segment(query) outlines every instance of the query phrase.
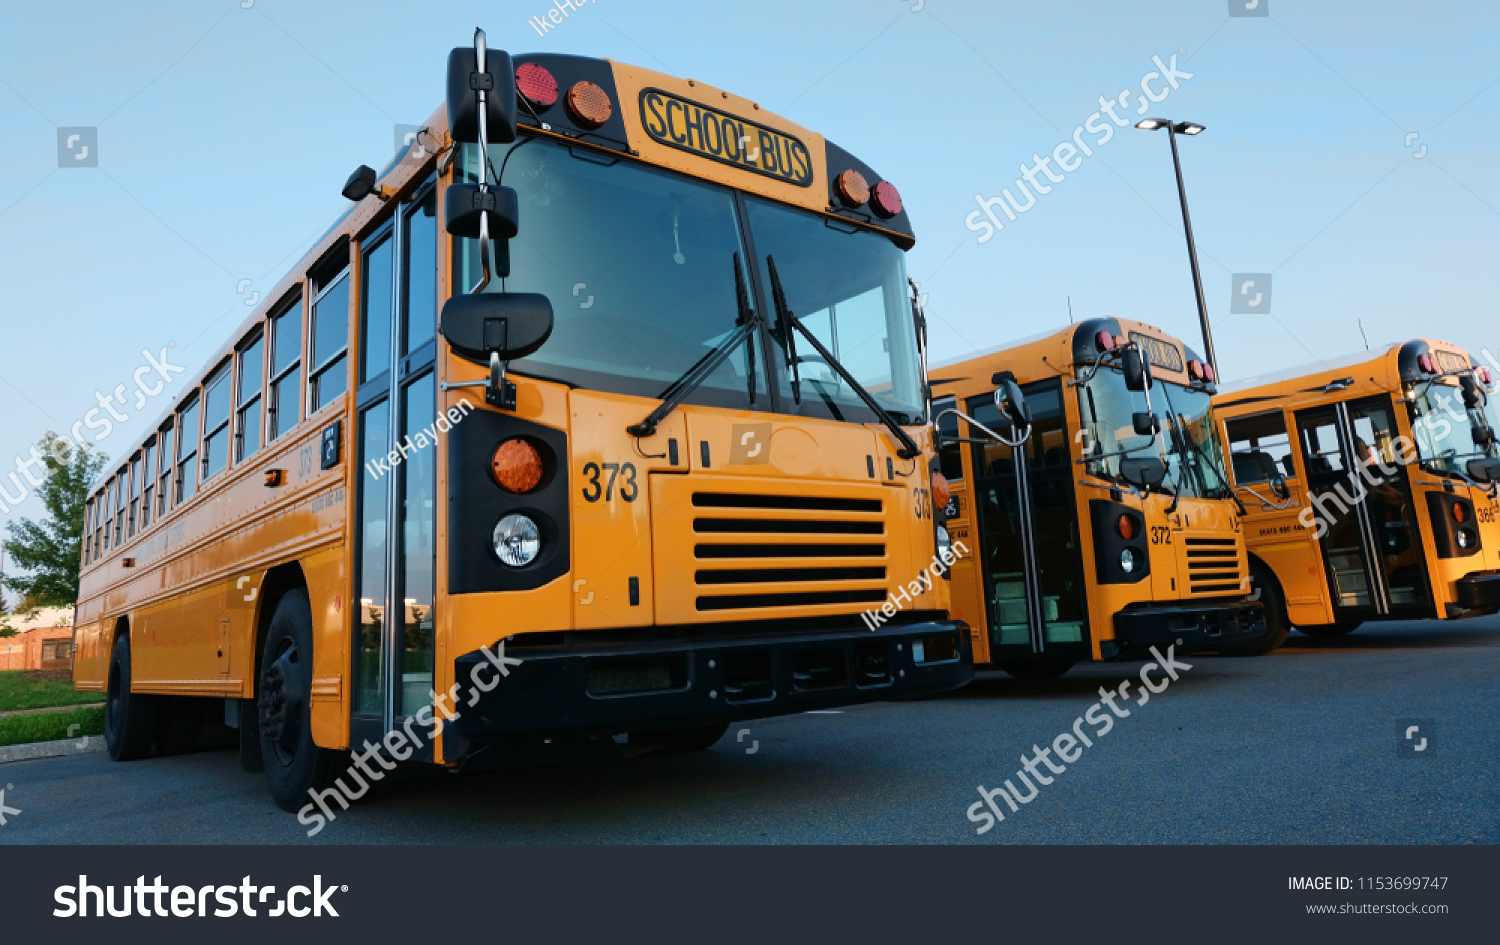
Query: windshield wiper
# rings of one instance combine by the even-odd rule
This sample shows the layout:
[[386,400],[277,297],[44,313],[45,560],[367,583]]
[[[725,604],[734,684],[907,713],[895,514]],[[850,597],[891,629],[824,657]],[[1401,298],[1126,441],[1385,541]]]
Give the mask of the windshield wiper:
[[[656,433],[659,423],[699,387],[749,337],[753,334],[762,321],[759,314],[750,306],[739,255],[735,252],[733,259],[739,313],[736,320],[737,327],[659,395],[664,402],[641,422],[626,428],[626,432],[638,438],[650,437]],[[753,345],[747,370],[750,404],[754,405],[756,380]]]
[[[768,255],[767,261],[774,303],[777,311],[778,324],[782,326],[787,340],[792,338],[791,332],[784,327],[789,326],[800,332],[826,362],[854,391],[892,433],[901,446],[897,451],[897,456],[903,459],[910,459],[921,455],[921,450],[900,425],[856,379],[794,314],[787,306],[781,282],[772,256]],[[794,350],[794,346],[788,344],[789,357]],[[794,361],[792,370],[795,379],[796,370]]]

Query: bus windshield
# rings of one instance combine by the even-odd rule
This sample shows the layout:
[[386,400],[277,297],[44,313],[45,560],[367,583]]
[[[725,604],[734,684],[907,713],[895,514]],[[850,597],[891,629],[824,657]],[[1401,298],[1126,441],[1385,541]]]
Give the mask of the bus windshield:
[[1102,365],[1092,379],[1079,385],[1080,411],[1087,433],[1087,455],[1102,457],[1085,465],[1089,474],[1120,483],[1120,461],[1126,455],[1140,457],[1156,456],[1167,465],[1167,473],[1159,488],[1168,494],[1220,499],[1229,495],[1221,450],[1213,431],[1213,416],[1209,394],[1166,382],[1155,383],[1150,406],[1161,422],[1161,431],[1153,437],[1135,434],[1131,415],[1148,410],[1145,392],[1128,391],[1118,365]]
[[[520,209],[519,235],[508,241],[508,277],[492,279],[486,290],[545,294],[553,303],[556,324],[548,342],[534,355],[511,363],[517,373],[554,379],[585,388],[657,398],[736,329],[740,315],[733,259],[738,254],[750,303],[776,338],[770,359],[762,357],[760,336],[751,336],[686,401],[742,409],[750,406],[752,382],[757,409],[769,409],[767,366],[776,372],[782,410],[868,423],[876,417],[802,336],[795,339],[802,407],[794,407],[790,366],[770,292],[766,256],[774,258],[789,308],[898,422],[917,423],[923,414],[919,364],[901,250],[879,234],[835,230],[811,213],[747,197],[748,226],[742,227],[735,191],[686,176],[525,136],[509,146],[491,146],[491,161],[503,185],[517,189]],[[476,240],[461,240],[455,256],[454,291],[468,291],[482,279]],[[477,181],[478,149],[470,144],[459,152],[460,180]],[[741,234],[747,229],[759,258],[753,266]]]
[[1479,407],[1466,409],[1457,387],[1450,387],[1437,382],[1414,386],[1409,400],[1413,433],[1423,466],[1444,473],[1465,474],[1467,460],[1480,457],[1495,457],[1497,452],[1494,444],[1483,447],[1476,445],[1472,431],[1487,426],[1492,430],[1497,430],[1493,405],[1487,402]]
[[[850,226],[839,226],[808,212],[747,197],[748,218],[765,286],[770,286],[767,258],[773,258],[789,309],[898,423],[922,423],[923,405],[920,369],[906,279],[904,253],[885,237]],[[822,413],[837,419],[870,419],[861,399],[803,337],[794,333],[790,342],[778,323],[778,316],[768,299],[767,320],[780,351],[774,353],[782,401],[794,399],[791,364],[794,355],[804,412]]]
[[[499,246],[501,278],[493,278],[484,291],[541,293],[552,301],[556,325],[547,343],[530,357],[510,363],[516,373],[562,381],[579,387],[656,398],[736,328],[739,312],[734,266],[736,253],[747,285],[751,275],[732,191],[628,161],[566,148],[540,138],[524,137],[507,146],[491,146],[490,159],[503,184],[518,191],[519,234]],[[749,406],[749,385],[753,376],[759,405],[767,405],[764,368],[750,369],[753,336],[716,369],[690,398],[691,402],[741,408]],[[476,240],[461,240],[461,251],[455,253],[454,293],[470,291],[483,278]],[[478,148],[469,144],[459,153],[460,180],[477,181]]]

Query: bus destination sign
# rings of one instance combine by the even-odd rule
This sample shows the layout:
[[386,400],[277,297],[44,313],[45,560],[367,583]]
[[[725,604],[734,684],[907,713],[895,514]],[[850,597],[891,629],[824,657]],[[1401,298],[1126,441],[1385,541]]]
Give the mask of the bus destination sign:
[[1131,331],[1130,336],[1131,340],[1137,343],[1152,366],[1175,372],[1182,372],[1184,367],[1182,356],[1177,346],[1169,342],[1137,332]]
[[652,139],[664,145],[803,187],[811,186],[813,179],[813,163],[806,145],[797,138],[764,126],[654,88],[646,88],[640,94],[640,112],[644,129]]

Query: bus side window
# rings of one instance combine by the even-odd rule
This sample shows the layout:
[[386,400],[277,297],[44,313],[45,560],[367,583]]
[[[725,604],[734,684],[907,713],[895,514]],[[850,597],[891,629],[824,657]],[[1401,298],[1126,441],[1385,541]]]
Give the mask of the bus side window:
[[1296,478],[1296,472],[1284,415],[1280,410],[1231,419],[1225,422],[1235,480],[1239,484],[1266,482],[1276,478]]
[[229,459],[230,432],[229,428],[232,370],[232,360],[228,359],[204,382],[203,402],[202,477],[205,482],[227,467]]
[[189,404],[178,412],[178,455],[176,475],[176,504],[187,502],[195,493],[198,480],[198,451],[199,413],[196,393],[190,400]]
[[86,566],[91,560],[93,522],[95,510],[95,500],[91,498],[87,501],[84,531],[83,550],[83,562]]
[[173,426],[170,421],[160,429],[158,437],[159,467],[157,497],[158,504],[157,517],[164,516],[172,505],[171,487],[174,458],[173,445]]
[[132,459],[130,466],[130,493],[128,515],[128,537],[134,537],[137,531],[139,522],[141,477],[141,454],[137,453]]
[[155,489],[157,480],[155,467],[156,459],[155,437],[152,437],[144,446],[142,454],[142,499],[140,507],[140,528],[143,532],[153,520],[154,513]]
[[294,427],[301,419],[301,384],[302,316],[300,289],[293,292],[278,314],[270,318],[271,338],[269,343],[270,383],[270,398],[268,404],[268,442],[277,438]]
[[350,314],[350,292],[347,255],[348,247],[344,245],[342,258],[315,276],[315,297],[311,313],[309,365],[310,412],[315,412],[346,392],[348,385],[347,357]]
[[129,466],[127,465],[118,472],[116,478],[116,496],[114,534],[113,540],[116,548],[123,544],[125,537],[125,518],[128,501],[128,482]]

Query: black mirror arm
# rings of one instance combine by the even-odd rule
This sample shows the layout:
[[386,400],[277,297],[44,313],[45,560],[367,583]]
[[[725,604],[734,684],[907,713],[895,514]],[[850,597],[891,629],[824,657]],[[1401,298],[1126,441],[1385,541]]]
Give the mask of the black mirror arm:
[[1238,500],[1237,493],[1241,491],[1247,492],[1257,500],[1264,508],[1272,510],[1284,510],[1293,506],[1295,502],[1289,497],[1285,502],[1278,504],[1269,500],[1247,485],[1241,485],[1236,488],[1234,496],[1236,503],[1239,507],[1242,515],[1246,513],[1245,506]]

